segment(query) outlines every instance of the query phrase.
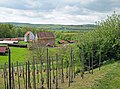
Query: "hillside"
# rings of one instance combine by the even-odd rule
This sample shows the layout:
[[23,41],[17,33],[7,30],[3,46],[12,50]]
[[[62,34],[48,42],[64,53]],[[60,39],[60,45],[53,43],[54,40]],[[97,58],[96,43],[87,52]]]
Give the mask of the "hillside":
[[52,30],[91,30],[95,28],[95,25],[94,24],[90,24],[76,25],[65,25],[51,24],[36,24],[24,23],[10,22],[3,22],[5,23],[14,24],[12,25],[24,27],[26,26],[31,27],[40,28]]
[[119,70],[120,66],[120,61],[116,62],[112,62],[114,61],[110,62],[109,62],[105,64],[102,66],[100,71],[99,72],[98,68],[94,70],[94,73],[93,74],[89,74],[88,72],[85,73],[84,78],[85,79],[81,79],[81,78],[80,76],[76,76],[76,79],[75,77],[74,81],[69,88],[68,88],[67,84],[68,86],[68,83],[65,84],[64,82],[64,85],[61,86],[63,86],[62,89],[118,89],[120,88],[120,80],[119,82],[120,78],[120,68]]
[[[108,61],[110,62],[106,62],[101,68],[101,70],[97,69],[99,68],[94,69],[94,73],[93,74],[89,74],[88,71],[85,72],[84,77],[85,78],[81,79],[80,74],[76,75],[76,76],[73,81],[74,82],[70,84],[70,87],[68,87],[68,80],[64,80],[66,81],[64,83],[60,83],[60,85],[59,85],[61,89],[119,89],[120,87],[120,68],[119,70],[120,66],[120,61],[114,62],[116,61]],[[0,75],[1,76],[0,78],[1,82],[0,80],[0,89],[4,89],[3,78],[1,74]],[[17,77],[16,78],[17,80]]]

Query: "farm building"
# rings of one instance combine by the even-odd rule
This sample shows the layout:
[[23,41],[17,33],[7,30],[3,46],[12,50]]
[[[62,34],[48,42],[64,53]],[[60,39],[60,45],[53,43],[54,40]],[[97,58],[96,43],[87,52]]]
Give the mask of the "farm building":
[[3,55],[8,52],[8,49],[10,49],[6,46],[0,46],[0,54],[4,54]]
[[34,34],[30,31],[29,31],[25,33],[24,37],[24,41],[26,42],[30,41],[28,42],[32,42],[35,38]]
[[47,46],[48,44],[53,46],[54,44],[55,46],[55,37],[53,33],[51,32],[39,32],[36,34],[35,41],[36,42],[40,45],[43,46]]
[[0,40],[0,44],[18,44],[18,41],[10,41],[12,40],[8,41],[5,40],[1,41]]
[[58,40],[58,44],[66,44],[68,42],[64,40],[60,40],[59,42]]
[[22,37],[19,37],[15,38],[0,38],[0,41],[23,41],[25,39]]

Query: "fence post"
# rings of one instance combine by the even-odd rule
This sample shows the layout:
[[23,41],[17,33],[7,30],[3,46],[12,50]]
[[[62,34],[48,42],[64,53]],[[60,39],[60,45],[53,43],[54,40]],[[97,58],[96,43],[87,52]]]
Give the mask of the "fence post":
[[13,83],[12,81],[13,85],[12,83],[12,89],[15,89],[14,77],[14,67],[12,62],[12,77]]
[[55,82],[55,77],[54,68],[53,57],[52,58],[52,63],[53,75],[53,85]]
[[40,56],[40,67],[41,79],[41,86],[42,84],[41,89],[44,89],[43,84],[44,84],[44,80],[42,72],[43,65],[42,60],[42,56]]
[[62,69],[62,76],[61,83],[64,83],[64,78],[63,67],[63,56],[61,61]]
[[5,89],[7,88],[6,85],[6,64],[5,62],[3,70],[4,74],[3,73],[4,81],[4,85]]
[[28,60],[28,87],[31,88],[30,77],[30,62]]
[[9,48],[8,51],[8,57],[9,69],[9,88],[11,89],[11,52]]
[[47,88],[49,89],[49,64],[48,51],[48,47],[47,50],[47,58],[46,62],[47,62],[46,68],[47,72]]
[[73,78],[75,78],[75,59],[73,54]]
[[26,63],[26,89],[27,89],[27,61]]
[[68,66],[69,66],[68,69],[69,67],[68,76],[68,87],[70,87],[70,62]]
[[51,89],[51,58],[49,56],[49,66],[50,74],[49,72],[50,80],[50,89]]
[[36,83],[35,70],[35,61],[33,56],[33,88],[36,89]]
[[56,54],[56,89],[58,89],[58,54]]
[[81,59],[82,65],[82,69],[81,76],[83,80],[84,77],[84,49],[82,45],[81,54]]
[[66,60],[66,78],[68,78],[68,70],[69,64],[68,60]]
[[39,73],[38,62],[36,65],[37,69],[36,68],[37,72],[36,70],[37,74],[37,83],[39,83]]
[[18,81],[18,85],[19,89],[20,89],[20,84],[19,73],[18,64],[18,60],[17,62],[17,69]]
[[25,88],[25,81],[24,70],[24,64],[22,64],[22,68],[23,72],[22,71],[23,75],[22,73],[24,85]]
[[70,74],[71,77],[70,82],[73,82],[73,61],[72,52],[72,48],[70,48],[70,71],[71,69]]

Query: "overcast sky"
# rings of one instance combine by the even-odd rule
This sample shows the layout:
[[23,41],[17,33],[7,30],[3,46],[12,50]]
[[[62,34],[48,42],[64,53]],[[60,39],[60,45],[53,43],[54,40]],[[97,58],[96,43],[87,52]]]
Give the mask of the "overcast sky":
[[120,14],[120,0],[0,0],[0,22],[21,22],[26,23],[43,24],[80,24],[86,24],[95,23],[95,22],[106,18],[108,14],[109,15],[110,15],[114,12],[112,11],[116,11],[116,13]]

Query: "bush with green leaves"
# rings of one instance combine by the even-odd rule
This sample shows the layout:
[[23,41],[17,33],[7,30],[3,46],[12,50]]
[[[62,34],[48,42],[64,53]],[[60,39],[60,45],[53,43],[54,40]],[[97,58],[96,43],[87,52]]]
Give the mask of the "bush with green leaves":
[[[108,16],[108,18],[97,23],[97,25],[96,29],[88,32],[83,35],[82,37],[77,37],[79,38],[79,42],[78,42],[77,46],[79,49],[77,50],[76,48],[77,55],[82,49],[83,48],[84,50],[84,58],[86,63],[88,60],[88,54],[92,54],[90,53],[93,52],[94,60],[94,61],[98,60],[100,52],[101,52],[102,60],[103,61],[110,59],[120,59],[120,15],[118,15],[114,13],[112,16]],[[78,57],[77,58],[78,60]]]

